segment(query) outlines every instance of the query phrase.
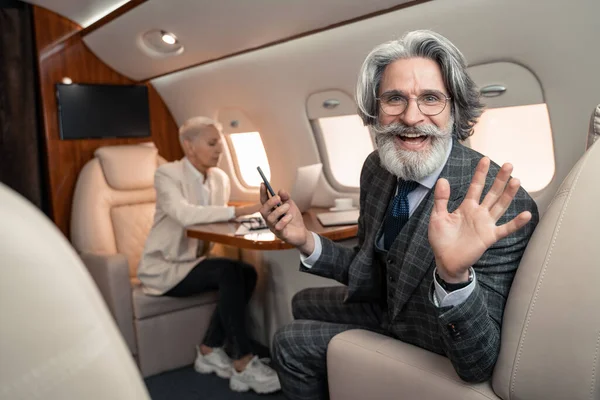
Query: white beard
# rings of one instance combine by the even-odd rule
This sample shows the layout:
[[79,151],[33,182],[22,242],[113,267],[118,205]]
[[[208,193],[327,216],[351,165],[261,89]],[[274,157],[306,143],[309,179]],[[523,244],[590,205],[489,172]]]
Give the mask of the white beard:
[[[383,127],[375,126],[370,127],[375,136],[382,167],[402,180],[418,181],[430,175],[443,165],[445,161],[448,144],[451,139],[454,123],[452,116],[444,129],[440,129],[433,125],[428,125],[409,127],[399,123],[388,125]],[[428,149],[421,151],[398,149],[395,144],[395,136],[407,133],[415,133],[430,136],[430,145]]]

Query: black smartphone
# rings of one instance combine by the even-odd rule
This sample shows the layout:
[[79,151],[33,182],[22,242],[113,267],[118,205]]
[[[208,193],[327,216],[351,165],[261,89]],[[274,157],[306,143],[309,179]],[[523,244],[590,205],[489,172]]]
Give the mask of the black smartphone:
[[259,165],[257,168],[257,169],[262,179],[265,184],[268,191],[271,195],[271,197],[274,197],[276,195],[274,191],[264,174]]
[[[269,182],[265,176],[259,165],[257,169],[263,181],[264,182],[268,192],[267,197],[270,192],[272,198],[276,195],[274,191]],[[278,220],[280,220],[285,216],[285,213],[278,218]],[[281,203],[278,203],[276,207],[282,206],[281,205]]]

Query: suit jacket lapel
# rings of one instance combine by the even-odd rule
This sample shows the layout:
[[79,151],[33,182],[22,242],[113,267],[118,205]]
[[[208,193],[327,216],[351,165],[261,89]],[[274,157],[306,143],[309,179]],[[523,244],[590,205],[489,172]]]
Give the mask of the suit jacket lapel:
[[379,226],[374,227],[375,234],[374,237],[374,244],[376,243],[380,236],[387,214],[388,208],[392,198],[395,194],[398,183],[397,177],[393,174],[387,173],[387,176],[381,186],[381,191],[372,194],[372,204],[376,204],[378,203],[382,206],[374,208],[374,220],[379,222]]
[[[405,235],[408,242],[403,255],[394,254],[395,258],[402,260],[396,290],[394,296],[394,318],[399,314],[410,297],[423,280],[427,273],[433,271],[434,255],[428,240],[428,226],[434,202],[434,187],[423,200],[399,235]],[[468,157],[461,144],[454,140],[452,150],[446,164],[439,177],[447,179],[450,184],[450,198],[448,204],[448,209],[451,213],[458,208],[467,192],[472,174],[472,159]],[[402,248],[398,249],[395,245],[390,251],[402,252]]]
[[182,189],[185,199],[191,204],[199,204],[199,199],[198,186],[196,180],[196,178],[184,161],[180,161],[179,164],[181,168],[182,172]]
[[381,225],[384,220],[389,201],[397,184],[397,178],[378,164],[372,167],[376,170],[372,175],[372,180],[365,198],[366,208],[360,212],[366,214],[362,217],[367,221],[365,228],[365,241],[361,249],[361,253],[354,260],[350,267],[347,301],[371,301],[385,295],[382,291],[382,271],[376,261],[375,247]]

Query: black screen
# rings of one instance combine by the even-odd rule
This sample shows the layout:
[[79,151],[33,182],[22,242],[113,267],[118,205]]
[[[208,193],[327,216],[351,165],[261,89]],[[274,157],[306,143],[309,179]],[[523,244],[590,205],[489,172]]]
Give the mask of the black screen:
[[145,85],[102,85],[80,84],[56,84],[56,90],[59,114],[60,133],[61,139],[111,138],[146,137],[150,136],[148,99],[148,91]]

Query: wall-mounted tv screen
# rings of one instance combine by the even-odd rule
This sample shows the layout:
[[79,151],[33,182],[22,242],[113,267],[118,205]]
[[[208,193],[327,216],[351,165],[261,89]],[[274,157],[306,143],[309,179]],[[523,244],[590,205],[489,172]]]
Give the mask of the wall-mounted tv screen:
[[110,85],[88,84],[56,84],[56,91],[61,139],[124,138],[147,137],[151,135],[149,121],[148,88],[144,85]]

